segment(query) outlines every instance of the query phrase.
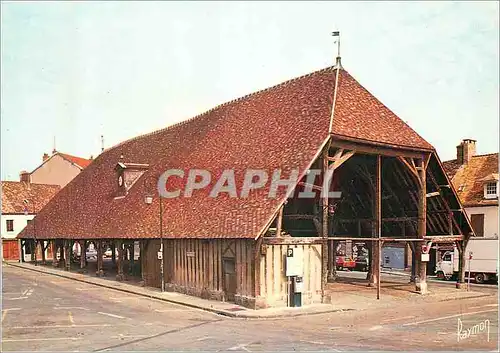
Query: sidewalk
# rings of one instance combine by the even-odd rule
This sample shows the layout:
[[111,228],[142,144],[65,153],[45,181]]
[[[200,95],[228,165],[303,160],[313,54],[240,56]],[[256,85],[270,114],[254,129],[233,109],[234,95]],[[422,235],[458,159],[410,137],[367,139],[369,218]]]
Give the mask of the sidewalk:
[[11,266],[57,276],[124,292],[156,299],[193,308],[199,309],[234,318],[246,318],[246,319],[290,317],[353,310],[351,306],[347,307],[337,304],[317,304],[294,308],[290,307],[262,309],[256,310],[251,309],[231,303],[208,300],[175,292],[161,292],[160,289],[151,287],[143,287],[132,284],[72,272],[68,272],[58,268],[48,268],[44,266],[35,266],[29,263],[9,262],[4,262],[3,265]]

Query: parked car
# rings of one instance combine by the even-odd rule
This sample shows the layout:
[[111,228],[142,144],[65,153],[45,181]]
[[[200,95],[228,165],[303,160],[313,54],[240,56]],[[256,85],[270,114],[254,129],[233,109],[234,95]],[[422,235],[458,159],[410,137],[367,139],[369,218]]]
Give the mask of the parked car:
[[368,271],[368,265],[369,265],[367,256],[358,256],[355,261],[355,270],[364,272]]
[[107,257],[111,257],[112,255],[112,251],[109,247],[104,253],[104,256]]
[[347,269],[349,270],[353,270],[355,267],[356,263],[352,258],[345,256],[337,256],[336,259],[336,268],[339,270]]
[[87,260],[91,259],[96,260],[97,258],[97,251],[95,250],[87,250],[86,254],[86,258]]

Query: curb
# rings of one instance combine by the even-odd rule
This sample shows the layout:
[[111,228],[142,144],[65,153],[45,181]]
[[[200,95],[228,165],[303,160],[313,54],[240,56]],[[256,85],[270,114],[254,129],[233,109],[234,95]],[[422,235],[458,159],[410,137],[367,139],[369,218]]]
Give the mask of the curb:
[[34,267],[22,266],[17,263],[4,263],[4,265],[11,266],[18,268],[60,277],[97,286],[110,289],[154,299],[192,308],[214,313],[223,316],[231,318],[250,319],[265,319],[282,318],[321,314],[337,312],[342,312],[355,310],[357,309],[328,309],[312,312],[301,312],[281,314],[261,315],[258,314],[250,315],[243,312],[233,312],[221,309],[211,308],[194,304],[184,302],[173,299],[161,297],[151,293],[151,294],[134,291],[126,288],[121,288],[101,283],[96,283],[85,279],[81,279],[66,275],[63,273],[55,273],[42,270]]

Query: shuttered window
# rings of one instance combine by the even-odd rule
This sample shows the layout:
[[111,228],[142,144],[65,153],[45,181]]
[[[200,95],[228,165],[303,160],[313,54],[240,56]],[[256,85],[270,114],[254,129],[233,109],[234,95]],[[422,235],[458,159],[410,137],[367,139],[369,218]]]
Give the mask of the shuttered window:
[[471,216],[471,221],[472,225],[475,235],[479,237],[483,237],[484,235],[484,214],[474,214],[472,215]]
[[8,232],[10,232],[14,231],[14,221],[12,220],[6,220],[6,227]]

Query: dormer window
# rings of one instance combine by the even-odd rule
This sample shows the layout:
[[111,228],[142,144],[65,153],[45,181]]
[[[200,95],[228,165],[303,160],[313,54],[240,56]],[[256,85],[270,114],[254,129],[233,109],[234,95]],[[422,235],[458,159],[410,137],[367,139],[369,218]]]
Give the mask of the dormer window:
[[498,197],[498,187],[497,182],[487,182],[484,187],[485,189],[484,195],[486,199],[493,199]]
[[118,162],[115,168],[117,184],[117,197],[123,197],[127,194],[130,189],[147,170],[150,166],[148,164],[130,163]]

